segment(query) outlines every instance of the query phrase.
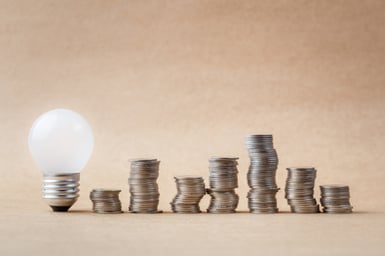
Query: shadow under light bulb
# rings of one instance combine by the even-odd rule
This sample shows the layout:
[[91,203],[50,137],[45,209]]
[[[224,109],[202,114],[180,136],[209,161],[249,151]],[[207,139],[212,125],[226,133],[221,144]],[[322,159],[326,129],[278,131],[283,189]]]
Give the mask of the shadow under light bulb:
[[33,158],[43,173],[43,198],[51,207],[55,211],[67,211],[77,201],[79,189],[80,172],[85,166],[91,156],[94,144],[94,139],[92,131],[86,120],[79,114],[73,111],[66,109],[55,109],[43,114],[35,120],[29,133],[28,143],[30,152]]

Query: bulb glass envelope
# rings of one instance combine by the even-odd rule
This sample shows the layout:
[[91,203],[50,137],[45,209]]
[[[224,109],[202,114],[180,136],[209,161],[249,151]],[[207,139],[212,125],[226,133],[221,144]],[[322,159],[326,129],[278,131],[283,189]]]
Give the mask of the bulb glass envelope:
[[91,156],[94,144],[94,139],[92,131],[89,125],[81,115],[73,111],[65,109],[55,109],[43,114],[34,122],[29,134],[29,147],[31,154],[41,171],[45,174],[54,174],[79,173],[84,167]]

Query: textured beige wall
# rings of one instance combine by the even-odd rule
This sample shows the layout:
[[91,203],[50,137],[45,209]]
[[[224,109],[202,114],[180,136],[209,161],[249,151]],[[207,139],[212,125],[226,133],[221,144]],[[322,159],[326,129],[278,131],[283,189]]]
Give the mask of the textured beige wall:
[[[0,196],[3,205],[14,199],[13,207],[40,207],[42,211],[49,210],[40,197],[40,173],[30,157],[27,146],[28,131],[35,118],[43,112],[60,107],[73,109],[85,116],[93,127],[96,139],[95,151],[81,178],[82,196],[73,209],[91,209],[87,191],[96,187],[114,187],[123,189],[122,197],[125,209],[128,201],[128,157],[156,156],[161,160],[161,208],[167,211],[175,190],[173,176],[179,174],[200,174],[207,180],[207,158],[213,155],[234,155],[240,157],[240,209],[246,210],[246,176],[248,157],[243,141],[244,135],[252,133],[273,133],[280,161],[277,177],[280,187],[284,187],[286,167],[296,165],[314,165],[318,170],[317,184],[342,183],[351,185],[352,203],[358,211],[384,210],[385,161],[383,156],[385,147],[385,1],[124,1],[0,1],[0,169],[2,192]],[[288,210],[282,191],[278,194],[280,210]]]

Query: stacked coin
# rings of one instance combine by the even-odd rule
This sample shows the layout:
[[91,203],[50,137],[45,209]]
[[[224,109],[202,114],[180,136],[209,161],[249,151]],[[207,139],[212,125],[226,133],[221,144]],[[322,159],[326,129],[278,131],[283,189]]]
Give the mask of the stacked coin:
[[205,194],[205,186],[203,178],[198,176],[175,176],[175,180],[177,188],[177,194],[171,203],[171,207],[173,212],[178,213],[200,213],[201,211],[199,205],[200,201]]
[[278,165],[278,157],[273,145],[273,135],[250,135],[245,138],[246,146],[248,150],[250,161],[247,177],[249,187],[251,188],[248,194],[248,206],[251,213],[278,213],[276,194],[279,190],[276,183],[276,172]]
[[291,208],[291,211],[297,213],[319,213],[319,206],[316,201],[314,197],[314,187],[316,175],[316,169],[312,167],[308,167],[298,168],[292,167],[294,168],[287,168],[288,172],[288,176],[286,181],[285,196]]
[[253,189],[252,187],[248,193],[248,206],[250,210],[251,213],[277,213],[278,211],[277,205],[276,194],[279,190],[279,188],[275,189]]
[[122,190],[100,189],[95,189],[90,192],[90,198],[93,203],[93,211],[97,213],[122,213],[121,208],[121,203],[119,199],[119,194]]
[[210,176],[209,174],[210,189],[207,189],[207,193],[211,196],[210,204],[207,210],[208,213],[234,213],[238,205],[239,198],[235,191],[238,186],[238,182],[237,173],[238,175],[237,162],[238,158],[226,157],[213,157],[209,159],[209,168]]
[[159,195],[160,197],[157,181],[159,174],[159,163],[161,162],[156,159],[133,159],[135,160],[130,160],[131,164],[130,176],[128,180],[129,185],[130,189],[130,200],[129,211],[136,213],[158,213]]
[[320,185],[321,193],[321,198],[320,200],[323,207],[323,212],[328,213],[352,213],[352,207],[350,203],[350,197],[349,186],[341,185]]

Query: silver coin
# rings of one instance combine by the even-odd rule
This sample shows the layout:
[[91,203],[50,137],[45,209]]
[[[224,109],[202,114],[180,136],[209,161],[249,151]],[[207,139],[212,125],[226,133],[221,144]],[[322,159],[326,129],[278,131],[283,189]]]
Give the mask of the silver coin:
[[122,213],[121,208],[121,203],[119,199],[119,194],[122,190],[112,189],[93,189],[90,193],[90,198],[93,204],[92,208],[95,213]]
[[159,191],[159,187],[157,181],[159,174],[159,169],[160,161],[154,158],[149,158],[147,159],[133,159],[129,160],[131,165],[130,174],[128,180],[130,196],[130,200],[129,211],[139,213],[153,213],[158,212],[159,197],[160,197]]
[[209,206],[207,210],[208,213],[234,213],[238,205],[239,197],[235,192],[235,190],[238,186],[238,171],[237,167],[238,163],[238,157],[213,157],[209,159],[209,183],[210,189],[205,190],[211,197]]
[[201,211],[199,205],[200,201],[206,192],[203,177],[198,176],[183,175],[185,176],[178,176],[174,177],[176,182],[177,190],[177,194],[174,198],[170,204],[171,206],[171,210],[176,213],[200,213]]
[[313,167],[291,167],[287,168],[287,172],[288,170],[285,188],[285,197],[287,201],[290,206],[292,212],[297,213],[319,213],[319,206],[314,196],[314,188],[317,170]]
[[276,194],[279,189],[276,183],[276,172],[279,161],[278,156],[273,144],[273,136],[269,134],[264,135],[249,135],[245,137],[245,143],[248,150],[250,161],[247,176],[247,182],[250,189],[247,196],[248,200],[248,205],[250,213],[277,213],[278,211],[276,198]]
[[352,213],[353,208],[350,203],[350,191],[349,186],[345,185],[340,185],[332,184],[330,185],[321,185],[320,188],[321,192],[321,196],[320,201],[323,208],[323,213]]

